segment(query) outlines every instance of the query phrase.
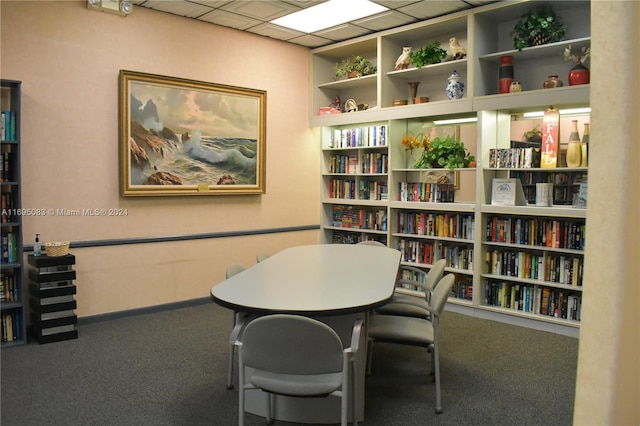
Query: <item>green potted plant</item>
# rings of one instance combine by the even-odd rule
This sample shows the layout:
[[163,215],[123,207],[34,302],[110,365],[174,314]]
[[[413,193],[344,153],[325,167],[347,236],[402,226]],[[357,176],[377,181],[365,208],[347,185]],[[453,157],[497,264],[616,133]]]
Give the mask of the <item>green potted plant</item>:
[[523,133],[522,140],[526,142],[541,142],[542,140],[542,131],[540,127],[536,125],[536,127]]
[[367,75],[375,74],[377,70],[375,66],[367,59],[358,55],[353,55],[352,57],[345,59],[341,62],[335,64],[334,69],[335,73],[335,77],[337,80],[346,76],[350,78],[366,76]]
[[561,21],[561,19],[548,4],[537,9],[533,9],[521,16],[521,18],[516,24],[511,34],[513,36],[514,46],[518,51],[522,51],[522,48],[561,41],[564,36],[566,31],[566,27]]
[[441,46],[439,42],[435,41],[429,41],[424,47],[416,51],[409,54],[410,58],[410,62],[418,68],[420,68],[426,65],[439,63],[447,56],[447,52]]
[[463,142],[450,136],[441,136],[431,140],[428,145],[419,161],[411,167],[414,168],[447,168],[451,169],[460,168],[467,168],[476,158],[466,150]]

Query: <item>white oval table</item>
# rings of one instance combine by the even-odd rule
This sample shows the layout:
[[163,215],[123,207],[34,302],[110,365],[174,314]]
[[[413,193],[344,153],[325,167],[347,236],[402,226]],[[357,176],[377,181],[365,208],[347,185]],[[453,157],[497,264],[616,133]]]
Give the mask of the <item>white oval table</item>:
[[[213,286],[211,290],[211,296],[214,302],[236,311],[260,314],[285,313],[305,315],[319,319],[333,327],[348,347],[352,325],[357,318],[366,318],[366,313],[385,303],[392,297],[400,261],[400,251],[389,248],[365,245],[321,244],[286,248],[244,271]],[[274,415],[275,419],[297,423],[340,423],[340,398],[294,398],[277,396]],[[358,400],[356,405],[358,421],[364,421],[364,385],[366,354],[366,335],[365,331],[356,361]],[[246,407],[247,412],[265,416],[265,393],[256,390],[247,392]]]

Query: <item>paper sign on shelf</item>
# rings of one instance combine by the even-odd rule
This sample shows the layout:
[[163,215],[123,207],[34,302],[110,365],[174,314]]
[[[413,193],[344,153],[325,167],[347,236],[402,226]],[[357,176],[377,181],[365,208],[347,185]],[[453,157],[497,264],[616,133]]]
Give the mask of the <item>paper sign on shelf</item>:
[[559,111],[552,106],[545,111],[543,119],[542,138],[541,168],[556,168],[559,148]]

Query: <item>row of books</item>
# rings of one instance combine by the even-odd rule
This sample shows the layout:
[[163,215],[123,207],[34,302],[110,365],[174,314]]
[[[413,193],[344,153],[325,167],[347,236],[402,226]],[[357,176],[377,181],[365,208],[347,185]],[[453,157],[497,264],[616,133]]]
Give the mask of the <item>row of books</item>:
[[2,253],[2,263],[10,263],[18,261],[18,234],[15,232],[2,233],[2,243],[1,247]]
[[491,242],[510,243],[537,246],[580,250],[584,250],[586,226],[583,221],[536,218],[506,217],[493,216],[487,219],[486,230],[486,241]]
[[553,254],[540,255],[519,251],[507,251],[495,250],[487,252],[485,261],[487,273],[514,277],[531,279],[575,286],[582,286],[584,262],[582,258],[577,256],[551,255]]
[[18,281],[14,274],[1,274],[0,277],[2,287],[0,293],[0,301],[5,302],[11,302],[20,300],[20,291]]
[[0,139],[3,141],[16,141],[16,118],[15,111],[2,111],[0,121]]
[[1,219],[0,219],[2,223],[12,222],[15,218],[15,214],[18,210],[15,208],[17,207],[15,198],[14,194],[10,192],[0,194],[1,215]]
[[22,322],[23,318],[22,316],[22,312],[18,311],[11,311],[6,313],[2,312],[1,323],[1,338],[2,342],[10,342],[22,339]]
[[445,259],[447,267],[466,270],[473,271],[473,248],[469,246],[456,244],[448,244],[441,242],[430,242],[422,240],[414,240],[401,238],[398,242],[396,247],[401,253],[401,260],[406,262],[430,265],[440,259]]
[[[346,231],[334,230],[331,236],[331,244],[355,244],[367,240],[371,240],[371,238],[365,238],[361,235],[357,233],[351,232]],[[387,238],[383,237],[379,239],[374,240],[380,242],[386,246],[386,239]]]
[[363,154],[362,159],[362,168],[361,172],[365,174],[384,174],[388,173],[388,155],[384,153],[376,152],[368,152]]
[[410,202],[431,202],[435,203],[442,202],[454,202],[455,190],[454,184],[425,183],[423,182],[399,182],[399,201]]
[[555,185],[562,185],[579,184],[581,181],[586,180],[586,173],[582,172],[571,172],[567,171],[559,172],[546,172],[524,171],[517,171],[515,172],[511,172],[511,177],[520,179],[523,186],[530,185],[534,185],[537,183],[552,183]]
[[473,239],[474,218],[472,214],[448,213],[438,213],[407,211],[400,211],[398,214],[398,233],[440,237],[444,237],[471,240]]
[[340,129],[333,130],[330,135],[330,148],[347,148],[364,147],[387,146],[387,135],[388,133],[386,125],[380,125],[378,126],[373,126],[360,128]]
[[525,148],[494,148],[489,150],[489,168],[540,168],[541,152],[540,148],[527,147]]
[[452,289],[449,296],[450,297],[471,301],[473,298],[473,283],[467,279],[462,280],[456,280]]
[[352,179],[348,180],[336,179],[330,179],[329,184],[329,198],[345,199],[376,200],[388,200],[388,185],[384,182],[361,180],[357,182]]
[[329,173],[353,174],[357,174],[359,169],[358,166],[358,155],[331,155],[329,158]]
[[582,293],[546,287],[518,284],[496,281],[487,281],[485,285],[485,304],[492,306],[496,306],[534,314],[580,321]]
[[333,205],[332,225],[338,227],[387,231],[387,216],[386,209],[368,210],[359,206],[345,205]]
[[11,159],[12,155],[10,151],[6,150],[0,153],[0,181],[4,182],[5,181],[9,181],[13,180],[13,171]]

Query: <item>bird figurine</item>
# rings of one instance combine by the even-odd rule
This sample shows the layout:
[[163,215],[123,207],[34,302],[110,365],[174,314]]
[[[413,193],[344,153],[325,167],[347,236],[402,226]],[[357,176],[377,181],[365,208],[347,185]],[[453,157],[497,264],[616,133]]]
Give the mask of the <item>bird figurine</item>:
[[405,69],[409,66],[410,62],[410,54],[412,47],[408,46],[410,47],[403,47],[403,49],[402,53],[398,58],[395,64],[395,70],[400,70]]
[[466,55],[466,49],[460,45],[456,37],[451,37],[449,40],[449,45],[453,59],[460,59],[465,57]]

